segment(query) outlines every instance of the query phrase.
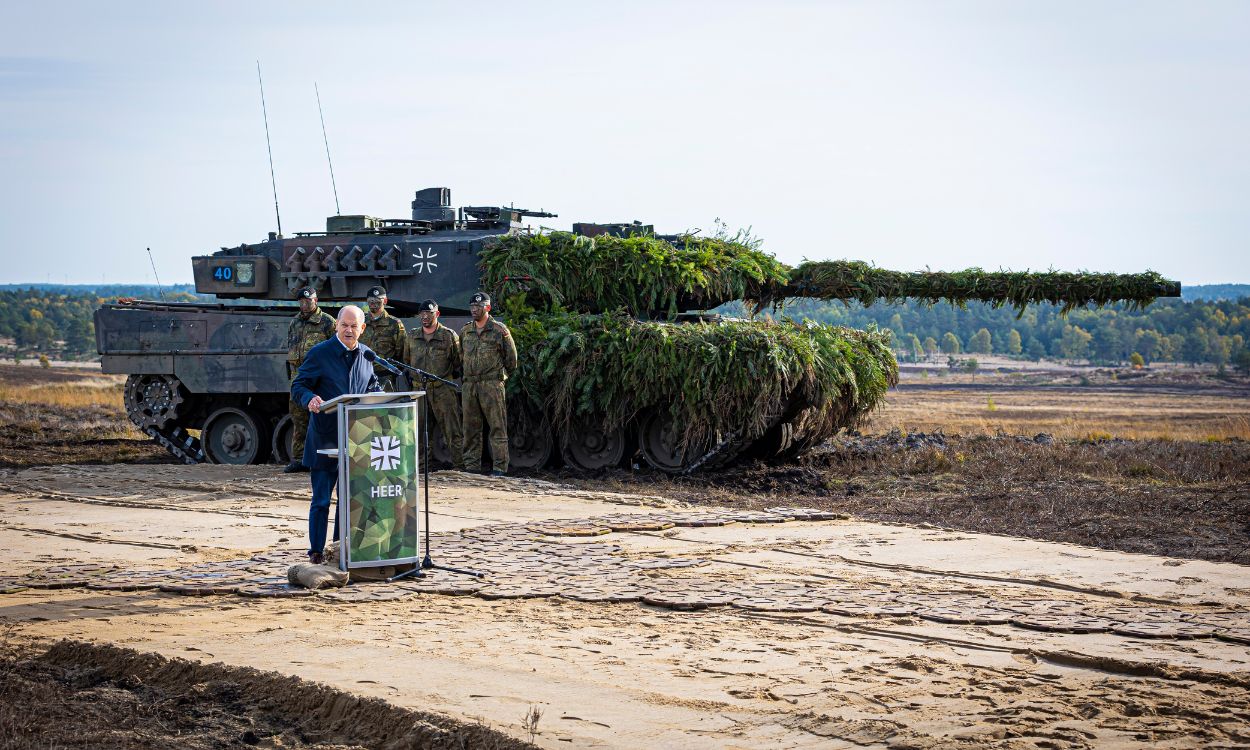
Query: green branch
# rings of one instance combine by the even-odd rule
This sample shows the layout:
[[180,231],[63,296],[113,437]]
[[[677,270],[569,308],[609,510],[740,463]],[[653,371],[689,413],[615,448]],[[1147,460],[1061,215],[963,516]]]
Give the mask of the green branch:
[[485,286],[498,294],[525,293],[526,303],[535,308],[603,312],[622,309],[636,316],[673,315],[680,311],[712,309],[728,301],[745,300],[755,309],[782,307],[787,299],[855,300],[867,305],[880,301],[895,303],[912,298],[930,304],[945,300],[958,307],[975,300],[1022,310],[1029,304],[1048,302],[1062,305],[1064,314],[1081,306],[1126,302],[1135,310],[1161,297],[1180,296],[1180,285],[1153,272],[1122,274],[1078,272],[988,272],[977,268],[952,272],[903,272],[886,270],[858,261],[807,261],[792,270],[768,254],[731,240],[684,235],[672,242],[652,236],[615,237],[607,235],[591,238],[558,231],[545,234],[505,236],[488,244],[479,257]]
[[676,423],[685,426],[684,439],[697,445],[733,433],[753,441],[791,412],[815,408],[800,427],[815,440],[823,440],[842,428],[857,425],[866,414],[881,403],[888,388],[897,382],[897,365],[888,346],[889,332],[866,331],[788,321],[729,321],[681,324],[639,321],[622,312],[600,315],[511,313],[521,308],[510,300],[511,326],[519,348],[528,353],[508,387],[529,397],[533,404],[549,408],[559,429],[583,414],[600,419],[609,428],[625,425],[647,409],[667,409]]
[[896,304],[911,298],[930,305],[943,300],[960,307],[969,301],[983,301],[996,307],[1010,306],[1019,311],[1031,304],[1046,302],[1062,305],[1064,314],[1076,308],[1091,304],[1100,307],[1113,302],[1128,302],[1130,309],[1142,308],[1160,297],[1180,296],[1180,285],[1153,272],[1126,274],[1075,272],[988,272],[976,268],[954,272],[902,272],[879,269],[866,263],[853,261],[809,261],[792,270],[789,283],[758,302],[778,306],[786,299],[807,297],[828,300],[855,300],[867,306],[879,301]]

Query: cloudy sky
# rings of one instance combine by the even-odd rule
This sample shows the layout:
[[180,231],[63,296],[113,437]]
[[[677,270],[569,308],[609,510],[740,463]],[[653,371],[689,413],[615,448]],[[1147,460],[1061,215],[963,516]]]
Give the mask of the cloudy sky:
[[313,85],[320,89],[343,212],[403,218],[416,188],[450,186],[454,204],[507,203],[559,213],[542,224],[565,229],[574,221],[646,221],[663,231],[749,226],[783,260],[848,257],[902,270],[963,268],[1156,270],[1186,283],[1250,282],[1250,2],[1038,1],[535,3],[313,2],[7,2],[0,5],[0,223],[5,241],[0,282],[150,282],[149,246],[163,282],[190,281],[189,256],[260,239],[276,228],[255,62],[263,67],[283,230],[317,231],[335,210]]

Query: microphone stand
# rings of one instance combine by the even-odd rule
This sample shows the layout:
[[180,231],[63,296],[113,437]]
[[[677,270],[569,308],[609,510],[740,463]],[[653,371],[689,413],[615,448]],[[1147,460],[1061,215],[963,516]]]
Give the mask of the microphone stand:
[[409,576],[424,577],[420,570],[437,569],[478,578],[485,577],[482,573],[435,564],[430,553],[430,510],[429,487],[429,396],[428,385],[430,381],[437,381],[447,385],[459,392],[461,387],[452,381],[404,363],[378,356],[374,361],[382,363],[383,367],[397,374],[402,374],[398,368],[402,368],[416,375],[421,379],[422,389],[425,393],[423,398],[422,441],[422,450],[423,454],[422,465],[425,508],[425,521],[426,553],[419,566],[386,579],[388,583]]

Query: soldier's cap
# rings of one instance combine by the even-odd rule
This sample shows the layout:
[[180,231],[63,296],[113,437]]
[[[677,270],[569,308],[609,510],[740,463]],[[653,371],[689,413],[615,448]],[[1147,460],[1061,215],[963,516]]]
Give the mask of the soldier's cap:
[[485,304],[491,304],[491,297],[485,292],[476,292],[470,299],[470,303]]
[[375,286],[368,288],[367,297],[371,299],[376,298],[387,298],[387,293],[385,288],[381,286]]
[[317,299],[318,295],[316,289],[312,287],[304,287],[297,292],[297,297],[302,298]]
[[438,304],[432,299],[426,299],[419,303],[418,308],[418,313],[429,312],[437,312],[439,309]]

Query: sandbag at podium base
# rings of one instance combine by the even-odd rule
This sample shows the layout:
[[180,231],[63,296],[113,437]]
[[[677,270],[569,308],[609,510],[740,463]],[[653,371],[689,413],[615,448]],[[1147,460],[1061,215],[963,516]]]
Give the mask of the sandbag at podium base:
[[348,582],[348,573],[330,565],[316,565],[309,563],[301,563],[291,566],[288,570],[288,580],[291,585],[315,590],[327,588],[342,587]]

